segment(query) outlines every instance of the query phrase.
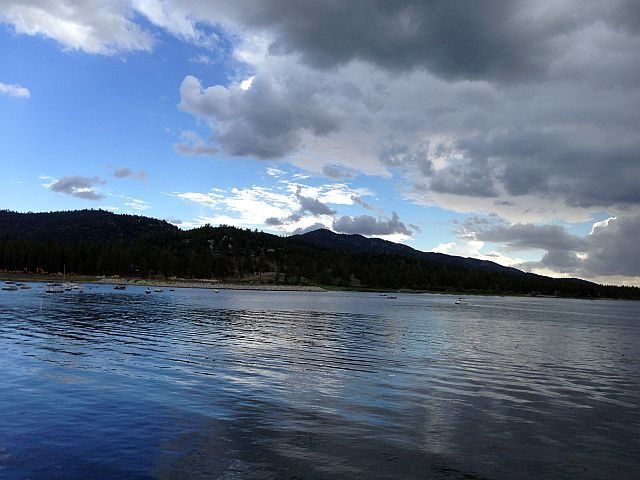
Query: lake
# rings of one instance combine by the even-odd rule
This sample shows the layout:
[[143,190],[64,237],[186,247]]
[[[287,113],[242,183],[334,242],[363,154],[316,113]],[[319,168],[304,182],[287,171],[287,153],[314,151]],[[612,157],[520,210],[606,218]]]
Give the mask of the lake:
[[546,298],[469,297],[467,305],[456,305],[451,295],[397,294],[395,299],[372,293],[335,292],[319,293],[179,289],[146,295],[142,286],[115,292],[109,285],[93,286],[81,293],[48,294],[35,282],[31,290],[0,292],[0,479],[17,479],[439,479],[640,478],[640,303]]

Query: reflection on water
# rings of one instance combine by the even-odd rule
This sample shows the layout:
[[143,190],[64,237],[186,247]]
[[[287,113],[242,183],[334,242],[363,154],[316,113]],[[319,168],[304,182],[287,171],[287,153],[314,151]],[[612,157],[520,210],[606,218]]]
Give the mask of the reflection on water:
[[0,479],[159,478],[319,479],[324,478],[636,478],[640,467],[640,326],[636,302],[476,297],[467,305],[455,305],[451,296],[399,294],[397,300],[366,293],[305,293],[180,290],[145,296],[143,288],[116,292],[104,285],[81,293],[46,295],[42,289],[1,293],[0,307]]

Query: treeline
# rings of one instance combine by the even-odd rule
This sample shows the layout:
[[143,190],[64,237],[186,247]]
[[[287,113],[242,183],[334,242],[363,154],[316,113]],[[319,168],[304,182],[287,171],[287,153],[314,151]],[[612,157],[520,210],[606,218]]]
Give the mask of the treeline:
[[183,231],[165,222],[144,217],[89,210],[43,214],[22,214],[0,211],[0,269],[12,271],[57,273],[62,272],[89,275],[148,277],[212,278],[224,280],[303,284],[388,290],[403,289],[438,291],[471,291],[496,294],[507,293],[574,296],[579,297],[640,298],[640,289],[632,287],[604,286],[576,279],[556,279],[517,271],[468,268],[461,264],[393,253],[384,253],[313,245],[302,236],[285,238],[257,231],[226,226],[214,227],[209,226]]

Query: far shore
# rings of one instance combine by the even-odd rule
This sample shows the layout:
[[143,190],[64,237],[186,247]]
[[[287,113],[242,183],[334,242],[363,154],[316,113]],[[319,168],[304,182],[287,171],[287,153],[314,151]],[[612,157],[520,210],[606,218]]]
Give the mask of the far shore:
[[[327,289],[312,285],[291,285],[267,283],[249,283],[231,282],[209,279],[153,279],[87,276],[75,275],[66,275],[66,281],[75,283],[92,284],[107,284],[112,285],[123,284],[129,286],[139,286],[157,288],[190,288],[213,289],[248,290],[283,291],[326,292]],[[63,276],[55,274],[29,274],[14,272],[0,272],[0,281],[35,282],[63,282]]]
[[[87,284],[96,284],[137,286],[155,288],[197,288],[202,289],[272,291],[322,292],[339,291],[380,292],[389,292],[419,294],[421,293],[438,294],[463,297],[470,296],[529,297],[552,298],[574,298],[588,300],[597,300],[600,298],[584,297],[563,297],[551,295],[517,293],[513,292],[469,291],[454,291],[398,289],[387,289],[360,287],[319,286],[315,285],[295,285],[281,284],[253,281],[228,281],[212,279],[187,279],[177,278],[159,279],[122,277],[112,276],[107,277],[69,274],[65,276],[67,282]],[[41,274],[14,272],[0,272],[0,282],[6,281],[25,282],[63,282],[65,277],[61,274]]]
[[213,289],[252,290],[277,291],[301,291],[310,292],[314,291],[321,292],[326,292],[327,290],[317,286],[295,285],[248,283],[230,283],[222,281],[212,280],[189,280],[185,279],[167,280],[137,279],[119,279],[105,278],[90,282],[100,284],[123,284],[129,286],[141,286],[159,288],[190,288]]

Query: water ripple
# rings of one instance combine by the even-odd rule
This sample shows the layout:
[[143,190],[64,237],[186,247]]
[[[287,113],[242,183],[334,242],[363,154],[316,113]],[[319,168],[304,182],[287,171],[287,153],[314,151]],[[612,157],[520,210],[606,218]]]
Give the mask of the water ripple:
[[96,478],[391,478],[631,478],[638,469],[640,393],[640,325],[635,308],[626,302],[577,302],[572,300],[476,298],[461,310],[448,296],[400,295],[397,301],[386,301],[374,295],[355,293],[307,294],[184,290],[148,295],[133,287],[121,294],[101,286],[79,295],[48,296],[38,289],[0,297],[0,367],[4,373],[0,394],[0,475],[4,478],[84,478],[90,470]]

